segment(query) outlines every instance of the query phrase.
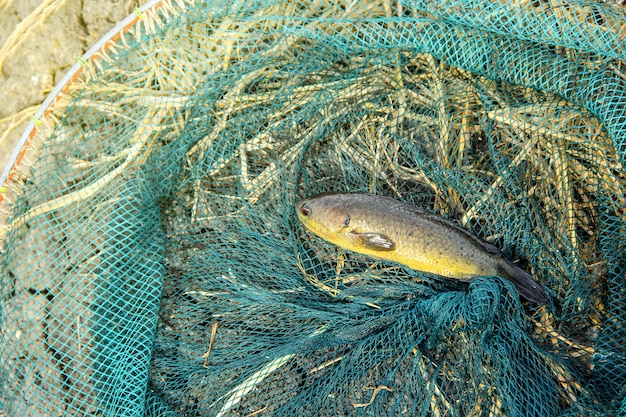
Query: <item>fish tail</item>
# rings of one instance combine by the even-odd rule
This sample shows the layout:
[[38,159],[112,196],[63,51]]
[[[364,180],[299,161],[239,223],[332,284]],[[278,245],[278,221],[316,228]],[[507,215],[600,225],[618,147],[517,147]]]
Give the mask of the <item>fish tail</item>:
[[498,267],[499,275],[511,281],[515,286],[519,294],[526,300],[540,304],[544,304],[548,302],[550,298],[545,288],[528,273],[515,265],[510,263],[502,258],[503,262],[499,262]]

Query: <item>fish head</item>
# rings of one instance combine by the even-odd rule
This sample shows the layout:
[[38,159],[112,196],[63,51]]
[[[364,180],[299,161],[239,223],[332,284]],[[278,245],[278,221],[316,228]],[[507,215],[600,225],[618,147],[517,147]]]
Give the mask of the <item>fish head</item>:
[[[377,226],[372,224],[369,220],[362,200],[366,200],[369,198],[354,194],[324,193],[304,199],[296,204],[296,211],[299,219],[304,226],[319,237],[348,250],[379,256],[381,252],[395,251],[396,246],[395,242],[381,230],[376,230]],[[372,214],[368,217],[377,216]]]
[[296,209],[297,215],[302,224],[309,230],[319,236],[332,242],[339,238],[348,231],[350,224],[350,214],[347,208],[338,196],[331,194],[323,194],[304,199],[300,201],[296,204]]

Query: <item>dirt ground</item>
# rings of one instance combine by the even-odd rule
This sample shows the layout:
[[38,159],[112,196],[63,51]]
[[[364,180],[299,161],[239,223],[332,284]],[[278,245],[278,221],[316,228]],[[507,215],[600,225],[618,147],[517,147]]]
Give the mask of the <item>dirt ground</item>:
[[[50,91],[82,54],[121,20],[133,12],[134,8],[144,2],[140,0],[0,0],[0,104],[0,172],[3,171],[11,154],[29,119],[35,112]],[[0,393],[0,404],[2,404],[2,393]],[[0,409],[0,417],[4,415]]]
[[12,152],[30,117],[37,109],[46,96],[80,56],[117,23],[133,12],[134,8],[143,3],[143,0],[0,0],[0,104],[0,172],[3,171]]

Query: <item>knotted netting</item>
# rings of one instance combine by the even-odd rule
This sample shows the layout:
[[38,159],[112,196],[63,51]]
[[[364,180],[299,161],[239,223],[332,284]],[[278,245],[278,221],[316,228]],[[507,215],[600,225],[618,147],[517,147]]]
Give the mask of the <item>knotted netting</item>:
[[[50,110],[31,146],[33,169],[18,167],[8,184],[3,205],[12,200],[0,266],[0,383],[4,415],[199,416],[610,416],[626,414],[626,289],[626,73],[623,68],[626,13],[617,5],[594,1],[407,1],[402,2],[294,1],[175,2],[144,13],[133,28],[108,44]],[[296,218],[293,205],[300,199],[324,191],[369,192],[409,202],[448,218],[502,249],[506,256],[538,279],[553,297],[547,306],[521,302],[512,284],[496,277],[480,277],[469,283],[455,282],[337,248],[305,231]]]

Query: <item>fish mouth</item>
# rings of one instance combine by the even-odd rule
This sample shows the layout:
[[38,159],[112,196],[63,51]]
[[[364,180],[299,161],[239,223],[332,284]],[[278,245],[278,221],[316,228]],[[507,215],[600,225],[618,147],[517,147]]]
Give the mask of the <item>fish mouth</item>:
[[312,210],[309,204],[309,199],[304,199],[296,204],[296,213],[299,220],[303,227],[307,230],[311,232],[316,235],[321,236],[325,235],[325,229],[323,225],[318,223],[312,216]]
[[311,207],[309,206],[308,199],[307,199],[299,201],[296,205],[296,211],[299,217],[302,218],[308,218],[311,212]]
[[306,206],[307,200],[302,200],[296,204],[296,213],[299,220],[308,228],[308,224],[309,224],[311,220],[309,216],[308,215],[310,212],[310,208],[308,211]]

